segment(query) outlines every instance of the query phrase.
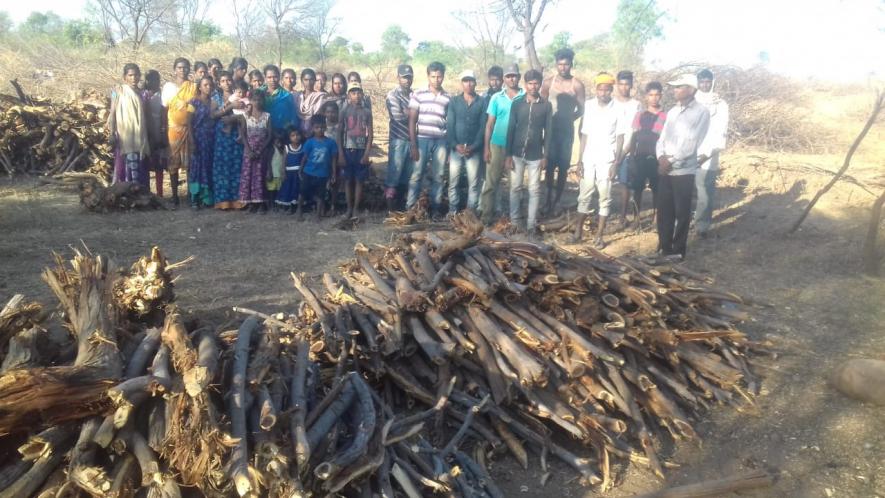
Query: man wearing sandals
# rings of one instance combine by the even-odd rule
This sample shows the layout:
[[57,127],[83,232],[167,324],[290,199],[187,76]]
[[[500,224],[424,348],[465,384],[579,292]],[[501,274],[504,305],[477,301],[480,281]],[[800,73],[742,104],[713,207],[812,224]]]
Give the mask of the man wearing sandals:
[[579,243],[583,234],[583,225],[589,213],[593,194],[598,192],[599,202],[599,221],[593,244],[598,248],[604,247],[603,233],[611,208],[611,186],[617,172],[617,166],[622,158],[623,142],[623,114],[615,105],[611,96],[616,79],[610,74],[601,72],[594,80],[596,97],[586,102],[580,129],[580,159],[576,166],[580,180],[577,213],[578,211],[577,226],[571,242]]

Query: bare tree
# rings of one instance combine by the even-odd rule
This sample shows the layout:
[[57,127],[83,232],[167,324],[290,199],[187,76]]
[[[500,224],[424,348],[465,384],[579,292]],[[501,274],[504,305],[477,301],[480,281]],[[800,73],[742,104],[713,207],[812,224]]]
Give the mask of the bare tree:
[[147,40],[148,35],[172,8],[176,7],[176,0],[96,0],[105,29],[111,33],[116,32],[120,39],[130,42],[133,50],[138,50]]
[[244,57],[252,40],[257,28],[260,26],[261,18],[259,11],[256,7],[256,0],[229,0],[232,8],[231,11],[234,16],[234,25],[238,46],[238,53],[240,57]]
[[208,9],[213,5],[213,0],[178,0],[180,4],[181,21],[184,23],[185,31],[192,47],[195,48],[198,43],[199,30],[197,28],[198,23],[202,22],[207,17]]
[[517,30],[523,34],[525,52],[530,65],[534,69],[541,70],[542,68],[536,49],[534,38],[535,31],[541,20],[543,14],[547,5],[555,0],[502,0],[516,25]]
[[477,10],[469,11],[462,10],[452,13],[453,18],[467,29],[473,43],[473,47],[457,42],[458,47],[480,68],[487,68],[503,60],[512,37],[512,19],[507,9],[502,6],[480,4]]
[[262,0],[262,8],[269,18],[273,28],[277,44],[276,48],[278,65],[282,67],[283,38],[292,31],[290,26],[300,23],[297,21],[292,21],[291,17],[302,18],[310,13],[310,5],[308,0]]
[[325,63],[327,56],[327,48],[334,37],[341,22],[341,18],[329,16],[336,0],[319,0],[311,6],[311,10],[302,24],[302,26],[299,30],[299,34],[311,41],[317,51],[317,54],[320,60],[320,70],[325,70]]

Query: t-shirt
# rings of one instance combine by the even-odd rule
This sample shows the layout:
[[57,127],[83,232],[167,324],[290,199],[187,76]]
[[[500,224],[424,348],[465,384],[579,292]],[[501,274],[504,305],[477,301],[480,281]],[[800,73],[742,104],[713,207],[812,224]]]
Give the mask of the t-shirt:
[[327,138],[321,140],[314,137],[310,137],[303,146],[304,155],[308,158],[303,173],[316,177],[326,178],[331,175],[332,163],[332,158],[338,154],[338,147],[334,140]]
[[637,112],[639,112],[641,105],[639,101],[632,98],[623,102],[613,97],[612,102],[619,115],[619,128],[617,133],[624,136],[623,147],[625,147],[629,144],[633,131],[631,126],[634,117]]
[[610,164],[615,160],[617,153],[616,147],[617,143],[617,138],[622,127],[620,123],[621,114],[614,104],[613,100],[604,106],[600,106],[597,98],[586,101],[584,117],[580,132],[588,138],[582,159],[585,169]]
[[524,90],[520,88],[517,95],[512,100],[507,94],[506,88],[492,96],[489,102],[487,114],[496,118],[491,138],[489,143],[502,147],[506,146],[509,121],[509,117],[511,106],[514,100],[524,98],[525,94]]
[[662,110],[657,113],[647,110],[636,113],[632,125],[635,141],[635,156],[640,157],[656,156],[656,144],[664,125],[666,118],[666,113]]
[[345,108],[341,113],[339,118],[340,122],[343,127],[343,146],[347,149],[365,149],[367,146],[368,132],[372,124],[372,117],[371,110],[361,106],[354,106],[352,105]]
[[446,120],[448,107],[450,100],[449,94],[442,90],[437,95],[428,89],[424,89],[412,93],[409,104],[409,110],[418,110],[417,133],[417,138],[424,138],[437,139],[446,137],[447,125]]

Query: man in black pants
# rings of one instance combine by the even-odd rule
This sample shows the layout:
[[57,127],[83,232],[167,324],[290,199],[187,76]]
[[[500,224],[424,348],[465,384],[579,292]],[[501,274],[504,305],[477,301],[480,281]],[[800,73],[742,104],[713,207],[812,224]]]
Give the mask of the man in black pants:
[[691,205],[696,171],[699,169],[697,151],[708,130],[710,118],[709,111],[694,99],[697,88],[697,77],[692,74],[685,74],[668,83],[673,89],[676,105],[668,111],[666,121],[656,146],[658,165],[657,223],[659,240],[659,250],[668,260],[681,261],[685,258],[691,211]]

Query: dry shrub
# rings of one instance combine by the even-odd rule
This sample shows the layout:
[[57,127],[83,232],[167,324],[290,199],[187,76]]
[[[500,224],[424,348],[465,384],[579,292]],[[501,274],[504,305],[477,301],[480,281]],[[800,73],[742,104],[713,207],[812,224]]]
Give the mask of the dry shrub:
[[832,139],[832,133],[813,122],[807,95],[796,81],[774,73],[761,66],[744,69],[733,66],[711,66],[693,63],[679,66],[668,71],[646,74],[646,80],[670,81],[682,73],[695,73],[704,68],[710,68],[715,77],[714,90],[729,104],[729,143],[733,145],[752,146],[779,152],[821,152]]

